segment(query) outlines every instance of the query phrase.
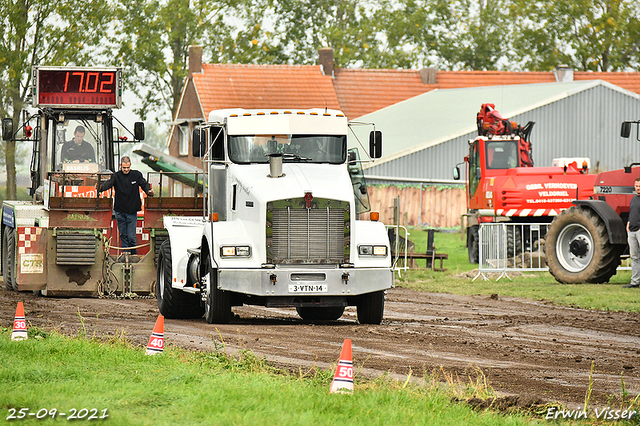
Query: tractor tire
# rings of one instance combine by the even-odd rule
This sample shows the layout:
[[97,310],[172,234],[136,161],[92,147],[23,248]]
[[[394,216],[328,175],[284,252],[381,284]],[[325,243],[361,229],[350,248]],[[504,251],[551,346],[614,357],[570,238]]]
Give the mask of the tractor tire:
[[297,307],[296,309],[298,314],[303,320],[314,321],[333,321],[339,319],[343,315],[345,307],[341,306],[336,306],[334,307]]
[[16,263],[15,252],[15,229],[6,226],[3,237],[2,246],[2,265],[3,277],[6,289],[10,291],[17,291],[18,289],[15,267]]
[[231,293],[218,289],[217,282],[217,274],[207,253],[203,253],[201,261],[206,263],[203,266],[203,270],[206,274],[208,284],[207,295],[204,308],[205,318],[208,324],[225,324],[229,322],[233,316],[231,308]]
[[161,314],[168,319],[186,319],[201,318],[204,312],[204,310],[200,303],[198,294],[187,293],[172,287],[172,261],[170,241],[166,240],[161,244],[158,256],[156,291],[156,295],[159,309]]
[[554,219],[550,226],[546,238],[545,251],[550,272],[558,282],[568,284],[591,283],[606,283],[615,273],[621,262],[620,257],[625,247],[624,245],[614,245],[609,242],[607,229],[603,220],[591,209],[574,206],[562,212]]
[[513,225],[507,227],[507,257],[509,258],[517,256],[523,252],[522,235],[522,225]]
[[479,264],[479,225],[474,225],[469,227],[467,231],[467,238],[468,258],[470,264]]
[[356,305],[357,309],[357,316],[360,324],[381,324],[383,317],[385,293],[384,291],[376,291],[378,292],[369,293],[361,296],[360,299]]

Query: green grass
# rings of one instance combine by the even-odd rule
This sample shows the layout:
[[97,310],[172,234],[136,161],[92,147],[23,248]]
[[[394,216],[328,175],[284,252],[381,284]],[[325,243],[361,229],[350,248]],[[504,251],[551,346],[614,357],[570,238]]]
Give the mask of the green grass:
[[[452,402],[451,395],[430,386],[420,386],[382,379],[366,382],[356,377],[354,395],[328,394],[332,372],[315,371],[297,375],[277,371],[248,352],[240,358],[232,358],[220,353],[203,353],[187,352],[168,346],[162,355],[146,356],[143,348],[134,348],[121,337],[108,342],[78,337],[72,338],[30,329],[30,339],[16,343],[9,339],[10,330],[3,328],[0,332],[0,418],[6,419],[12,409],[28,408],[32,412],[45,409],[68,413],[71,409],[96,408],[98,417],[107,408],[108,423],[116,425],[307,425],[413,425],[418,424],[441,425],[514,425],[539,424],[543,422],[520,415],[503,416],[487,412],[475,412],[466,404]],[[22,425],[34,425],[64,422],[65,418],[37,420],[32,416],[16,422]]]
[[[640,294],[637,289],[624,289],[621,285],[630,282],[630,271],[621,271],[614,275],[608,284],[582,284],[576,285],[560,284],[547,272],[534,272],[512,273],[510,278],[502,277],[496,283],[497,275],[487,282],[480,277],[472,281],[477,274],[477,266],[469,263],[464,241],[460,233],[438,232],[434,235],[437,252],[447,253],[450,257],[444,262],[447,272],[435,272],[429,269],[414,269],[402,274],[401,278],[396,278],[396,285],[424,291],[475,295],[473,294],[522,297],[536,301],[552,302],[559,305],[601,310],[640,312]],[[427,233],[418,229],[410,229],[409,239],[415,243],[417,252],[426,250]],[[424,261],[418,261],[420,265],[424,267]]]

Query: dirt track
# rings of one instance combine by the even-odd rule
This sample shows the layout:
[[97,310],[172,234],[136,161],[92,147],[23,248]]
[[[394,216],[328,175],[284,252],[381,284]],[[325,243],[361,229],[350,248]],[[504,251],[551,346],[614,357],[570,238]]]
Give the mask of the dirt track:
[[[479,368],[486,376],[489,384],[498,392],[561,402],[572,408],[581,407],[584,403],[592,361],[595,365],[592,404],[610,405],[607,396],[621,393],[621,373],[628,392],[634,397],[640,390],[640,314],[597,312],[555,306],[511,297],[465,296],[417,292],[397,287],[388,293],[383,324],[379,326],[357,325],[355,309],[349,307],[339,321],[315,325],[301,321],[294,310],[251,307],[233,308],[236,316],[230,325],[208,325],[204,320],[165,320],[165,342],[201,350],[215,350],[214,340],[224,339],[227,353],[246,348],[284,367],[328,367],[336,362],[344,339],[352,338],[354,363],[362,374],[377,376],[387,371],[405,378],[411,369],[414,377],[433,370],[456,374],[463,379],[468,372],[475,376]],[[0,294],[0,326],[11,327],[17,301],[24,301],[27,321],[31,324],[72,334],[82,328],[80,314],[88,334],[111,334],[124,330],[130,341],[146,346],[158,313],[156,300],[54,299],[6,291],[3,285]]]

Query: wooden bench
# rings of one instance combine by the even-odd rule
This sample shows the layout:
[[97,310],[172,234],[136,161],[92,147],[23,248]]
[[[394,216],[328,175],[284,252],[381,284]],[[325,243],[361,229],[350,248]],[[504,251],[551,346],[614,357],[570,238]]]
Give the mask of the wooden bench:
[[[414,260],[421,259],[426,259],[426,268],[429,268],[435,271],[446,271],[446,268],[443,267],[443,261],[448,259],[448,254],[444,253],[420,253],[410,252],[406,254],[406,259],[412,263],[409,264],[411,268],[418,267]],[[405,253],[401,251],[398,255],[399,259],[405,259]],[[435,267],[435,260],[439,260],[439,267]]]

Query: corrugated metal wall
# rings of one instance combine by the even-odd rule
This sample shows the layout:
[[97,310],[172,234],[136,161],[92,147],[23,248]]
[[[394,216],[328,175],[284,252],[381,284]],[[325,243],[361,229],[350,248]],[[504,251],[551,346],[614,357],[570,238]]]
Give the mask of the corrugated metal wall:
[[[635,161],[640,163],[640,143],[636,139],[635,128],[631,138],[625,139],[620,137],[620,126],[623,120],[640,120],[640,100],[603,85],[599,85],[572,95],[560,100],[510,118],[523,125],[530,121],[536,121],[531,137],[535,166],[551,166],[554,158],[567,157],[589,157],[591,161],[591,171],[619,169]],[[415,178],[452,180],[452,168],[468,154],[468,141],[477,135],[473,132],[401,158],[369,168],[365,171],[365,175]]]

